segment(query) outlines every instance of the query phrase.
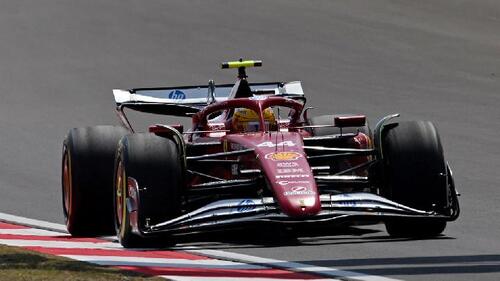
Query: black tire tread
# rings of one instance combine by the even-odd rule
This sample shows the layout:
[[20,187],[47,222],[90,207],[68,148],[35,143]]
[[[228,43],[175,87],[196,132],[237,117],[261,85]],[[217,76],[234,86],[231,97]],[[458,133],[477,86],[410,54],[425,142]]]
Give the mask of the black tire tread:
[[64,141],[64,145],[71,158],[72,186],[72,209],[68,211],[73,213],[69,216],[65,211],[65,217],[67,228],[69,233],[75,236],[89,236],[108,235],[114,233],[113,222],[112,196],[114,156],[119,139],[128,132],[125,128],[116,126],[106,126],[101,126],[75,128],[71,129]]
[[[181,195],[183,183],[184,172],[181,163],[180,155],[176,144],[173,140],[148,133],[140,133],[126,136],[120,142],[118,155],[124,163],[127,177],[133,177],[138,183],[140,187],[146,190],[140,193],[140,201],[141,199],[139,223],[144,225],[146,217],[150,219],[149,224],[158,223],[174,217],[180,214]],[[124,247],[135,247],[148,245],[151,240],[143,238],[132,233],[127,233],[128,237],[118,237]]]
[[[448,190],[446,180],[446,165],[438,132],[434,125],[427,121],[407,121],[388,125],[382,136],[382,140],[384,159],[384,171],[385,185],[381,191],[383,195],[392,200],[407,206],[422,210],[442,212],[447,207]],[[434,236],[440,234],[446,228],[446,222],[441,220],[417,219],[401,219],[396,218],[386,221],[386,228],[390,235],[396,237],[421,236]]]

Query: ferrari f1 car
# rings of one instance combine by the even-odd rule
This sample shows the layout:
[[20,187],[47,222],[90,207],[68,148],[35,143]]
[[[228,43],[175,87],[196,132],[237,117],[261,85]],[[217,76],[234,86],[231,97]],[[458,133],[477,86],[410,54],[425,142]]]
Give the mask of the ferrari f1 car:
[[[100,126],[71,129],[64,141],[62,161],[62,183],[63,207],[67,228],[72,235],[87,236],[116,233],[123,247],[134,247],[155,239],[167,240],[180,234],[223,229],[254,223],[273,223],[286,225],[333,224],[354,222],[377,223],[384,222],[389,235],[399,237],[436,236],[443,232],[448,221],[454,221],[459,215],[459,205],[451,170],[444,158],[439,135],[434,125],[426,121],[397,122],[398,114],[389,115],[378,122],[372,132],[364,115],[326,115],[311,117],[300,82],[248,83],[245,68],[262,65],[260,61],[240,61],[222,63],[222,68],[238,68],[238,78],[234,85],[217,85],[212,81],[203,86],[144,88],[113,91],[121,126]],[[193,126],[186,130],[179,124],[157,124],[150,126],[147,132],[135,132],[125,113],[125,109],[157,114],[191,117]]]

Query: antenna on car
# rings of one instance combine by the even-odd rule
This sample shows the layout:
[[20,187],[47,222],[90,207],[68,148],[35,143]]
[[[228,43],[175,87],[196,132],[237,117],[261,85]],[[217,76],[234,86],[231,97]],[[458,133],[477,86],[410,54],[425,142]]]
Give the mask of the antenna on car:
[[216,101],[215,96],[215,84],[214,80],[209,80],[208,85],[208,91],[207,104],[211,104],[215,102]]
[[222,62],[221,67],[222,69],[237,68],[238,68],[238,78],[241,79],[246,79],[247,77],[246,72],[246,68],[249,67],[261,67],[262,65],[262,61],[260,60],[244,60],[241,58],[237,61]]

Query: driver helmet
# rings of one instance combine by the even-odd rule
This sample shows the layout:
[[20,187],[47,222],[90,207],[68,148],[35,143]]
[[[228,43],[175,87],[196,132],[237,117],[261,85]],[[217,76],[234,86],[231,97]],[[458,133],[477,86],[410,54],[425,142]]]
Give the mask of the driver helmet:
[[[250,109],[243,108],[235,110],[233,115],[231,123],[232,131],[239,132],[255,132],[259,131],[260,124],[259,123],[259,117],[257,113]],[[276,126],[276,121],[274,113],[271,108],[268,108],[263,111],[265,127],[266,125],[265,131],[275,130]]]

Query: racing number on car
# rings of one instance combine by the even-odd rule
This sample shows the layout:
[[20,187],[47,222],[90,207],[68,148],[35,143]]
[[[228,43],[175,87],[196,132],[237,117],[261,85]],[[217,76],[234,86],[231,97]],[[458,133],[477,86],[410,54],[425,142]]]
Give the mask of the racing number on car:
[[266,141],[266,142],[261,143],[256,146],[259,147],[268,147],[272,148],[273,147],[285,146],[292,147],[296,145],[291,141],[285,141],[277,143],[274,143],[270,141]]

